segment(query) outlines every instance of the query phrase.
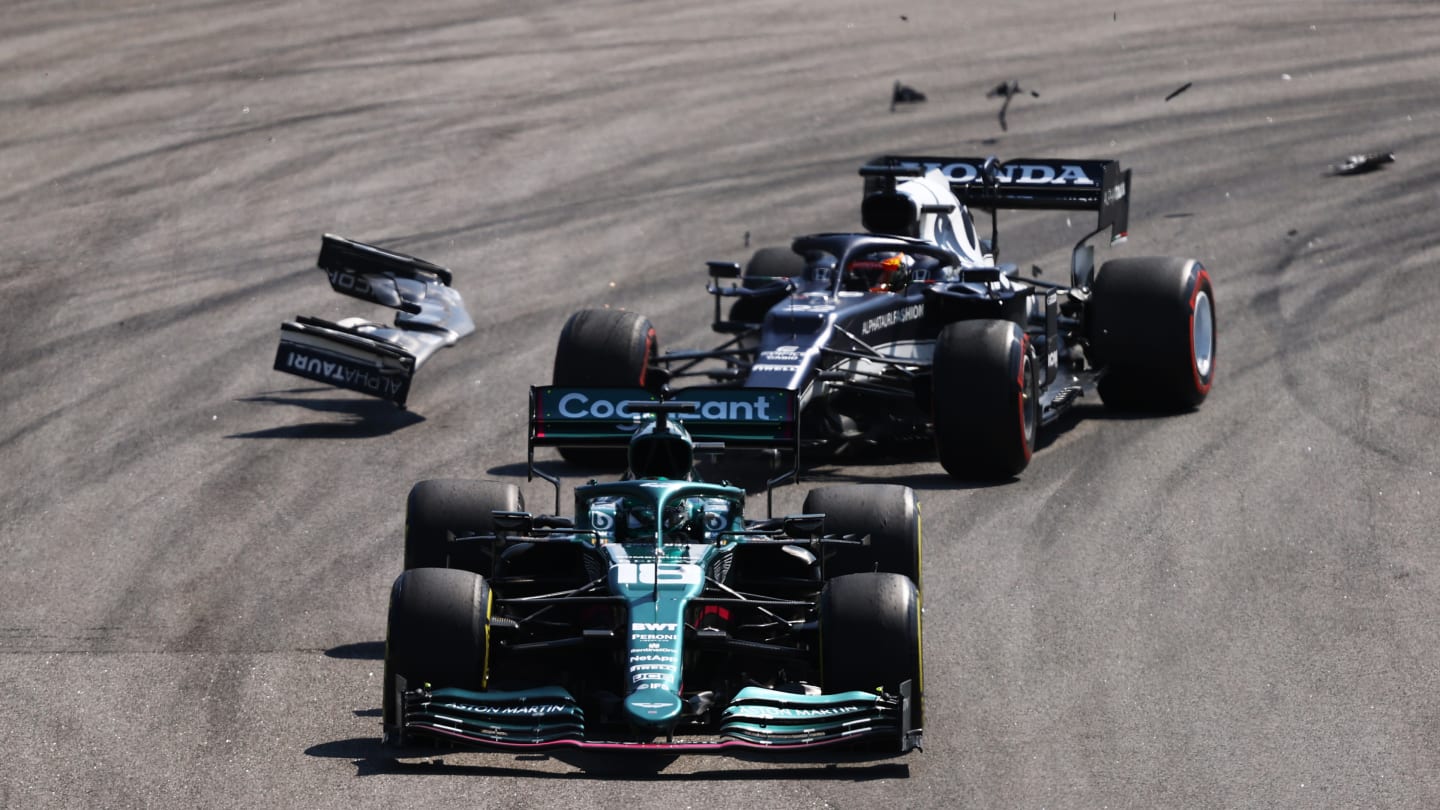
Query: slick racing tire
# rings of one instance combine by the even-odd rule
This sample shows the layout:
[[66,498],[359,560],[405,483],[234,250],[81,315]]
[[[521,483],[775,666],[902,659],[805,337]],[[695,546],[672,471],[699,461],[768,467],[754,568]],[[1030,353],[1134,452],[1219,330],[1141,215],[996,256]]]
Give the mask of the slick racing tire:
[[[768,247],[757,250],[744,268],[741,280],[742,287],[749,289],[759,289],[771,285],[776,279],[784,277],[797,277],[803,274],[805,265],[803,257],[795,253],[787,247]],[[738,298],[732,306],[729,315],[730,320],[747,323],[761,323],[770,309],[787,295],[784,290],[778,290],[772,295]]]
[[954,478],[974,480],[1000,480],[1016,476],[1028,465],[1034,451],[1039,422],[1039,379],[1034,354],[1026,331],[1012,321],[987,319],[955,322],[943,328],[937,340],[933,356],[932,411],[936,448],[942,466]]
[[451,543],[450,538],[493,532],[493,511],[524,511],[523,495],[515,484],[461,479],[433,479],[419,482],[411,489],[407,502],[405,533],[404,568],[457,568],[488,576],[493,573],[492,545],[484,542]]
[[[556,352],[552,378],[555,386],[600,387],[646,387],[649,364],[657,355],[656,331],[648,319],[634,312],[605,309],[585,309],[572,314],[562,330]],[[607,448],[562,448],[559,453],[565,460],[578,466],[608,470],[625,469],[626,450]]]
[[915,583],[906,577],[891,573],[858,573],[835,578],[826,583],[820,597],[820,652],[823,688],[827,694],[852,690],[873,693],[878,689],[898,695],[900,685],[907,680],[911,683],[911,726],[915,729],[923,728],[923,665],[920,593]]
[[823,571],[827,578],[856,573],[876,571],[904,575],[920,585],[922,565],[921,518],[914,491],[907,486],[892,484],[851,484],[814,489],[806,495],[802,511],[807,514],[824,513],[826,534],[869,534],[869,546],[833,546],[827,550]]
[[1215,371],[1216,333],[1213,290],[1208,273],[1197,260],[1177,258],[1151,257],[1110,260],[1102,265],[1094,280],[1086,314],[1091,364],[1104,371],[1097,387],[1103,403],[1115,409],[1172,412],[1188,411],[1200,405],[1211,390]]
[[384,668],[383,722],[387,741],[400,742],[398,724],[400,718],[397,677],[403,677],[408,689],[426,685],[480,690],[486,686],[491,592],[485,579],[475,573],[453,569],[421,568],[403,572],[393,583],[389,606]]

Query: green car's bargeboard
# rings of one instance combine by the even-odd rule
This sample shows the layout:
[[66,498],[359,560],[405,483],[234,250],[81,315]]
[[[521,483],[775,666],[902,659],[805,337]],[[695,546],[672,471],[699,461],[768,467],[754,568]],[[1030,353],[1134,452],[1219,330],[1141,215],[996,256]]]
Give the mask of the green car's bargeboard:
[[[682,400],[663,401],[643,389],[532,388],[529,471],[555,483],[558,510],[559,481],[534,469],[535,446],[621,447],[631,468],[623,480],[576,487],[573,517],[529,514],[515,484],[447,479],[420,482],[407,505],[406,568],[392,588],[387,637],[384,708],[385,742],[401,748],[438,741],[469,747],[515,750],[567,748],[688,753],[848,751],[881,758],[917,750],[923,738],[919,510],[911,489],[896,485],[843,485],[810,491],[803,514],[757,520],[745,517],[745,489],[695,480],[694,452],[750,448],[781,450],[794,460],[797,432],[793,392],[761,389],[687,389]],[[771,481],[771,486],[799,473],[793,468]]]

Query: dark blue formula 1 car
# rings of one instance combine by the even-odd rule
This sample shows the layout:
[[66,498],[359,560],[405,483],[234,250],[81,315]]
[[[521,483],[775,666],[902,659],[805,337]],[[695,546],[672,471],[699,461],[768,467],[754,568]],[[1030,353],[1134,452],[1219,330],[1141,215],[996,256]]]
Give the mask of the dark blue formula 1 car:
[[[1126,238],[1131,174],[1109,160],[1021,159],[1002,164],[993,159],[885,156],[866,165],[862,217],[867,233],[827,233],[800,237],[787,249],[762,248],[747,264],[709,263],[716,330],[727,338],[714,350],[659,352],[654,328],[642,314],[616,310],[583,310],[571,316],[559,338],[553,376],[555,385],[640,385],[659,392],[691,378],[738,388],[780,388],[794,392],[804,417],[806,453],[913,438],[932,439],[941,463],[953,477],[1001,480],[1019,474],[1031,460],[1037,429],[1055,420],[1081,397],[1095,392],[1108,407],[1164,412],[1190,410],[1205,400],[1213,381],[1216,343],[1214,299],[1210,276],[1198,260],[1179,258],[1119,258],[1096,267],[1089,239],[1110,228],[1112,244]],[[1096,211],[1098,225],[1074,247],[1068,284],[1023,277],[1014,264],[997,263],[998,209]],[[575,447],[563,452],[570,461],[591,464],[617,463],[615,456]],[[990,237],[978,235],[971,210],[991,214]]]
[[596,449],[617,446],[628,455],[629,472],[622,480],[575,487],[573,514],[561,517],[556,483],[556,515],[527,513],[517,485],[490,481],[429,480],[414,486],[407,507],[404,572],[394,583],[389,607],[383,716],[386,741],[401,755],[424,743],[518,752],[548,749],[881,758],[919,749],[923,727],[920,592],[921,545],[919,508],[910,488],[893,485],[840,485],[808,492],[802,515],[757,519],[748,515],[744,489],[697,480],[692,465],[695,452],[741,447],[794,448],[797,437],[794,392],[770,389],[691,389],[666,402],[642,389],[551,388],[532,389],[530,449],[542,445]]

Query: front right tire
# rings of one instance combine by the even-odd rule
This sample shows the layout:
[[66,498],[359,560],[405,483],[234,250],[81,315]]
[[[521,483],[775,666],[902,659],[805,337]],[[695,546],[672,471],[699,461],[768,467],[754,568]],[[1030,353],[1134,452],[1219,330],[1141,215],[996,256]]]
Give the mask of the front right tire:
[[923,729],[923,662],[920,593],[915,583],[907,577],[890,573],[858,573],[834,578],[825,584],[819,602],[822,681],[825,692],[863,691],[872,693],[879,689],[898,695],[900,685],[907,680],[911,682],[911,707],[910,720],[912,729]]
[[[804,274],[805,260],[787,247],[766,247],[756,251],[745,267],[741,279],[742,286],[749,289],[759,289],[772,284],[781,277],[798,277]],[[761,323],[771,308],[786,297],[786,291],[782,289],[771,295],[737,298],[731,307],[729,315],[730,320],[748,323]]]

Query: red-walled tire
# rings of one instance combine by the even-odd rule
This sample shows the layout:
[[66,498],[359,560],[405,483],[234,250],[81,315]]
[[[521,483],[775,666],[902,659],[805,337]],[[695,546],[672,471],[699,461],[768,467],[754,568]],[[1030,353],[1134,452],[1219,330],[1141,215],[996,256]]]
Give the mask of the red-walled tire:
[[1113,259],[1102,265],[1093,283],[1086,314],[1090,361],[1104,372],[1097,389],[1104,404],[1115,409],[1177,412],[1197,408],[1209,394],[1215,377],[1216,327],[1213,287],[1207,271],[1197,260],[1165,257]]
[[1014,322],[1002,320],[972,320],[953,323],[944,328],[937,339],[933,360],[933,417],[936,447],[942,467],[953,477],[972,480],[1000,480],[1018,475],[1028,464],[1034,451],[1039,422],[1039,383],[1035,359],[1027,334]]
[[[647,370],[658,351],[655,329],[647,318],[634,312],[605,309],[585,309],[573,314],[563,328],[558,343],[552,377],[553,385],[584,387],[645,387],[647,380]],[[575,465],[594,469],[623,470],[627,464],[625,448],[561,448],[559,453],[565,460]]]

